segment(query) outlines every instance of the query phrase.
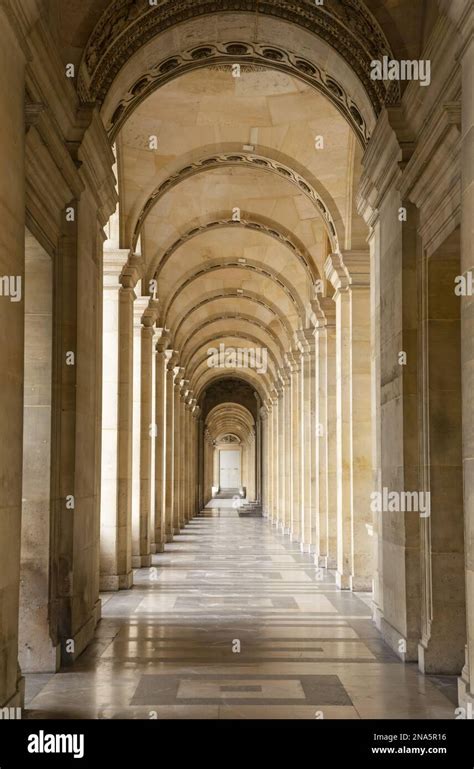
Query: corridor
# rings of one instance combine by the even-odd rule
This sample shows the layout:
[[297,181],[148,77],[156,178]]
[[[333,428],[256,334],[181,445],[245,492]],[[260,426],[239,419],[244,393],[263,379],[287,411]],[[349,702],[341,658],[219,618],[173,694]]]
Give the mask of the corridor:
[[94,640],[74,664],[55,674],[33,674],[26,677],[26,718],[125,718],[148,719],[187,718],[305,718],[372,718],[453,719],[456,705],[456,677],[424,677],[413,663],[404,665],[384,643],[372,622],[368,598],[338,589],[327,571],[315,568],[312,557],[301,553],[299,547],[262,517],[240,517],[229,499],[212,500],[202,513],[190,521],[163,553],[154,555],[152,568],[137,569],[132,590],[102,594],[102,617]]

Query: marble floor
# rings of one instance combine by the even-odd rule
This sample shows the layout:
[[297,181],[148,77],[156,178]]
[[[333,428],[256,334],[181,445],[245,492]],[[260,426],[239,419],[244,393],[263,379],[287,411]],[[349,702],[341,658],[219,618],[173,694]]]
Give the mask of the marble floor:
[[456,679],[422,676],[413,664],[403,665],[382,640],[372,622],[369,597],[337,590],[332,575],[315,567],[310,557],[262,518],[243,518],[223,500],[218,500],[186,526],[164,553],[154,556],[152,568],[136,570],[133,590],[103,595],[103,615],[94,641],[75,664],[55,674],[27,675],[27,718],[188,718],[211,719],[259,718],[278,719],[454,718]]

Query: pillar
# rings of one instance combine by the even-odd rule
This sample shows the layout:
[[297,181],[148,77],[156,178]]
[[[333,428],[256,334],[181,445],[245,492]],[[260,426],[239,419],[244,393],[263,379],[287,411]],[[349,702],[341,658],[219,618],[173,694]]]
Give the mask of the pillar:
[[[465,706],[469,704],[471,714],[474,713],[474,394],[474,293],[461,297],[461,339],[463,448],[462,452],[464,497],[464,515],[467,607],[467,633],[466,664],[459,682],[460,703]],[[459,24],[462,36],[462,46],[460,58],[462,75],[462,126],[461,149],[462,186],[461,274],[474,283],[474,244],[473,221],[474,199],[474,170],[472,161],[474,141],[474,10],[472,2],[465,4],[465,12]]]
[[277,457],[278,467],[278,485],[277,508],[277,527],[284,530],[284,510],[286,487],[286,482],[285,465],[287,440],[286,436],[284,390],[287,381],[283,378],[283,381],[278,382],[277,386],[278,394],[278,453]]
[[[141,514],[141,450],[142,432],[141,417],[143,406],[142,377],[144,373],[143,364],[144,345],[142,343],[142,316],[148,305],[148,297],[138,296],[135,300],[133,310],[133,414],[132,423],[133,427],[132,448],[132,496],[131,500],[132,508],[132,568],[138,568],[150,565],[150,554],[148,554],[148,563],[142,563],[142,538],[144,530]],[[147,367],[147,362],[145,362],[145,370]]]
[[173,512],[174,500],[174,374],[174,357],[172,351],[166,350],[166,433],[165,438],[166,442],[165,461],[166,472],[165,479],[165,542],[171,542],[173,538],[174,528]]
[[336,368],[335,364],[336,352],[335,306],[333,299],[320,297],[313,304],[313,310],[317,319],[315,335],[317,410],[316,417],[316,436],[318,481],[317,488],[318,497],[317,516],[317,542],[315,554],[315,563],[322,568],[336,569],[337,563],[337,465],[336,424],[337,420],[336,403]]
[[309,553],[314,542],[314,536],[313,529],[316,517],[315,507],[316,497],[316,465],[315,461],[317,437],[315,419],[315,401],[316,397],[315,374],[315,342],[313,329],[307,329],[298,333],[298,337],[302,350],[301,362],[302,374],[301,380],[302,392],[302,408],[301,419],[302,433],[301,456],[302,491],[302,516],[301,539],[302,550]]
[[133,310],[135,298],[134,287],[138,276],[128,275],[123,267],[123,252],[104,253],[104,288],[103,321],[104,348],[102,458],[101,510],[101,590],[128,589],[132,583],[132,450],[133,400]]
[[339,588],[360,591],[372,591],[372,542],[370,537],[371,513],[370,503],[372,488],[371,423],[370,278],[369,253],[352,251],[328,257],[325,268],[327,276],[335,288],[337,344],[336,348],[337,388],[337,458],[338,490],[337,501],[338,545],[336,578]]
[[291,360],[291,398],[292,404],[291,415],[292,457],[292,508],[291,531],[291,539],[301,542],[301,497],[302,485],[301,462],[301,438],[302,434],[301,415],[301,352],[297,349],[293,354]]
[[166,374],[166,353],[167,335],[162,331],[156,345],[155,390],[155,418],[156,430],[155,453],[155,544],[156,552],[163,552],[166,539],[166,521],[165,517],[166,501],[165,493],[166,487]]
[[[2,451],[0,457],[0,517],[5,535],[0,540],[0,599],[3,609],[0,630],[0,654],[2,661],[0,676],[0,705],[20,706],[23,696],[23,684],[17,665],[18,643],[18,604],[20,569],[23,397],[24,345],[24,303],[10,301],[10,297],[0,296],[0,336],[2,349],[9,363],[0,367],[0,433],[2,437]],[[3,212],[0,257],[0,277],[9,276],[21,279],[24,288],[25,191],[24,140],[24,76],[25,54],[5,8],[0,7],[0,26],[1,32],[0,63],[5,74],[0,90],[0,106],[3,117],[0,153],[1,166],[0,203]]]

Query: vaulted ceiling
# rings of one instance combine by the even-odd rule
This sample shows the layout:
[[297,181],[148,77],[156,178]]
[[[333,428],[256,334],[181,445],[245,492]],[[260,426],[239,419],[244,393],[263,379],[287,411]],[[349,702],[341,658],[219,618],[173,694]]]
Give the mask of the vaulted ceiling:
[[[400,99],[399,84],[370,80],[370,61],[381,56],[417,56],[427,31],[422,24],[424,1],[326,0],[322,7],[309,0],[294,3],[289,0],[159,0],[155,6],[143,0],[70,0],[66,14],[60,4],[49,3],[50,22],[63,45],[63,56],[78,66],[77,88],[84,101],[98,100],[105,126],[116,149],[120,203],[120,247],[141,253],[144,265],[142,291],[156,279],[160,326],[170,331],[170,343],[197,398],[221,381],[246,382],[266,401],[281,371],[295,363],[297,353],[312,326],[314,297],[328,292],[323,265],[332,251],[366,248],[367,230],[355,208],[362,156],[381,108]],[[228,380],[229,372],[208,367],[208,349],[221,344],[233,347],[260,347],[268,350],[268,367],[264,373],[250,369],[233,372],[238,379]],[[221,428],[231,431],[232,421],[218,408]],[[436,2],[433,12],[425,15],[425,27],[435,20]]]

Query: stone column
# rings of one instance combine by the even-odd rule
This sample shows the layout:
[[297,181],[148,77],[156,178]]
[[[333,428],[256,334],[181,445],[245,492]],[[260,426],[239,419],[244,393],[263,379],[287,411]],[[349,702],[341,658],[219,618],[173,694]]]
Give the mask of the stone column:
[[[413,493],[420,483],[419,437],[419,382],[421,378],[418,361],[419,331],[417,275],[419,245],[417,209],[403,198],[400,191],[401,168],[409,156],[410,145],[403,141],[400,145],[391,122],[397,127],[397,109],[382,112],[363,161],[364,170],[361,182],[359,209],[371,229],[369,240],[372,276],[371,308],[372,328],[372,402],[373,418],[372,431],[373,459],[372,488],[381,498],[383,490]],[[376,558],[374,586],[374,618],[386,641],[404,661],[417,661],[420,632],[420,519],[416,513],[374,509],[372,516],[374,551]],[[408,352],[406,365],[400,365],[399,356],[400,351]],[[399,220],[401,210],[406,211],[406,221]]]
[[184,496],[183,507],[183,513],[185,525],[190,521],[190,482],[192,473],[191,464],[191,452],[190,448],[191,428],[191,411],[192,393],[187,389],[183,406],[184,410],[184,435],[183,458],[183,465],[184,469],[183,476],[183,492]]
[[[0,705],[20,706],[23,698],[23,684],[17,664],[18,644],[18,627],[22,485],[23,378],[24,370],[24,304],[5,295],[0,297],[0,333],[5,362],[0,368],[0,434],[2,438],[2,449],[0,461],[0,517],[4,533],[0,541],[0,597],[3,609],[0,627],[0,654],[2,661],[0,676]],[[25,180],[24,141],[25,89],[24,80],[25,52],[16,36],[16,31],[5,8],[0,5],[0,22],[1,36],[0,59],[5,85],[0,90],[0,106],[3,119],[0,152],[1,167],[0,196],[2,211],[2,245],[0,257],[0,276],[15,280],[18,288],[20,280],[23,297],[25,266],[24,242],[25,234]]]
[[337,369],[338,487],[338,561],[336,577],[338,586],[344,589],[363,591],[372,591],[372,543],[368,528],[371,524],[372,461],[371,450],[371,410],[370,403],[371,387],[370,314],[370,274],[368,253],[351,251],[329,256],[326,265],[326,275],[335,288],[337,339],[336,361]]
[[201,416],[201,410],[197,403],[196,399],[194,399],[193,406],[193,450],[195,458],[194,463],[194,479],[193,502],[193,516],[200,512],[201,494],[200,485],[201,487],[201,478],[200,471],[202,451],[201,430],[202,421]]
[[292,461],[293,451],[291,429],[291,373],[289,368],[285,368],[283,372],[283,396],[284,442],[284,490],[282,494],[283,519],[282,521],[284,530],[288,534],[290,533],[291,519],[291,509],[292,499],[291,495],[292,483]]
[[272,487],[271,498],[272,502],[271,507],[271,521],[272,525],[276,525],[277,521],[278,487],[278,459],[279,437],[278,414],[278,404],[277,393],[276,389],[272,391],[272,405],[271,409],[272,423],[272,445],[271,449],[272,457]]
[[[471,707],[471,713],[474,713],[474,293],[467,292],[461,299],[462,381],[463,462],[465,541],[467,612],[467,640],[466,663],[459,685],[460,704]],[[464,13],[459,24],[462,36],[462,46],[460,58],[462,70],[462,128],[461,151],[462,185],[461,268],[461,274],[465,276],[467,282],[474,284],[474,243],[473,230],[474,186],[473,149],[474,143],[474,5],[468,2],[464,4]]]
[[174,521],[173,517],[174,503],[174,356],[172,351],[166,350],[166,441],[165,464],[166,469],[165,482],[165,542],[171,542],[173,539]]
[[273,449],[274,445],[273,422],[273,412],[271,400],[266,401],[267,419],[267,439],[264,448],[264,461],[266,462],[267,470],[267,495],[266,512],[270,522],[272,518],[273,498]]
[[302,370],[302,412],[301,416],[302,432],[301,457],[302,488],[303,494],[301,540],[302,551],[309,552],[314,541],[313,534],[313,529],[315,518],[316,472],[315,455],[316,432],[315,417],[315,350],[314,329],[308,329],[297,333],[303,352],[301,360]]
[[285,432],[285,419],[284,396],[284,390],[285,384],[283,379],[283,383],[279,381],[277,385],[278,395],[278,427],[279,431],[278,440],[278,453],[277,457],[278,465],[278,486],[277,509],[277,524],[278,528],[284,529],[284,508],[286,487],[285,466],[286,445],[287,443]]
[[269,427],[268,412],[265,403],[260,410],[260,464],[262,477],[261,478],[261,497],[260,501],[262,506],[262,514],[268,518],[269,480],[268,449],[268,433]]
[[[216,447],[214,439],[212,441],[211,446],[212,468],[212,485],[213,489],[218,488],[220,491],[220,482],[219,451]],[[246,478],[246,482],[248,485],[248,474]]]
[[291,425],[292,443],[292,506],[291,539],[301,542],[301,501],[302,484],[301,461],[301,438],[302,434],[301,427],[301,352],[297,350],[292,354],[291,361],[291,388],[292,408],[291,413],[292,421]]
[[181,526],[180,511],[180,501],[179,494],[181,477],[180,476],[180,456],[181,444],[180,435],[181,425],[180,396],[181,382],[183,370],[181,367],[175,367],[175,376],[173,386],[173,399],[174,425],[173,430],[174,434],[173,449],[173,462],[174,466],[173,483],[173,534],[179,534]]
[[154,326],[157,310],[156,305],[152,299],[142,319],[141,342],[141,399],[140,422],[140,558],[142,567],[148,567],[151,563],[151,487],[153,474],[152,469],[152,443],[155,439],[156,426],[153,422],[153,375],[154,339],[155,333]]
[[133,255],[118,277],[119,266],[123,266],[123,251],[104,255],[104,363],[101,508],[101,590],[128,589],[132,583],[132,438],[133,410],[133,310],[135,298],[134,288],[140,276]]
[[148,297],[138,296],[135,300],[133,310],[133,417],[132,422],[133,426],[132,447],[132,492],[131,496],[132,514],[132,568],[138,568],[151,565],[149,563],[142,563],[141,556],[141,551],[143,528],[141,518],[141,438],[142,384],[142,356],[143,352],[142,337],[142,317],[148,305]]
[[262,502],[262,493],[263,471],[261,460],[262,442],[262,418],[261,414],[263,408],[259,405],[258,411],[258,415],[255,428],[255,476],[256,496],[256,500],[260,505]]
[[250,446],[250,472],[252,491],[252,500],[254,503],[257,499],[257,485],[256,464],[257,444],[256,429],[254,424],[251,429]]
[[184,526],[185,522],[184,517],[184,498],[185,476],[184,453],[185,419],[184,400],[187,389],[187,380],[181,379],[179,383],[178,392],[178,404],[177,404],[179,416],[176,439],[177,439],[178,472],[177,487],[177,509],[180,529]]
[[166,539],[166,521],[165,517],[166,503],[165,491],[166,487],[166,466],[165,462],[166,454],[166,354],[167,334],[163,332],[156,343],[155,404],[156,440],[155,447],[155,540],[156,552],[163,552]]
[[320,297],[313,302],[313,308],[317,321],[315,330],[316,360],[316,380],[317,402],[316,426],[317,466],[318,477],[317,538],[317,546],[315,554],[315,562],[319,567],[335,569],[337,565],[337,492],[336,403],[335,338],[335,305],[332,299]]
[[132,488],[133,373],[133,308],[135,299],[134,282],[122,274],[121,280],[122,286],[119,291],[119,348],[118,363],[119,371],[118,420],[118,468],[117,539],[118,585],[120,589],[127,589],[132,586],[133,578],[131,556],[131,512]]

